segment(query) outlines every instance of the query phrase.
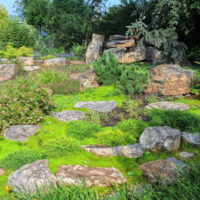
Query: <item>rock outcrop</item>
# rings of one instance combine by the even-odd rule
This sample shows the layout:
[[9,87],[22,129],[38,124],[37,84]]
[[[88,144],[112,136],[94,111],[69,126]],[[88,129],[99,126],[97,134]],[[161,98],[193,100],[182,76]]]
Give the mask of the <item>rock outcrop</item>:
[[77,102],[74,106],[77,108],[86,108],[90,110],[90,111],[94,111],[102,113],[107,113],[112,111],[117,107],[117,103],[114,101],[87,101],[83,102]]
[[200,146],[200,133],[185,133],[185,131],[182,135],[183,142],[184,140],[185,142],[196,146]]
[[4,136],[6,139],[18,141],[26,141],[30,136],[35,135],[40,127],[39,125],[15,125],[10,127],[4,132]]
[[130,158],[138,158],[142,156],[143,152],[142,146],[139,144],[134,144],[130,145],[123,146],[111,147],[105,147],[93,146],[89,146],[85,145],[81,147],[87,151],[93,153],[100,156],[124,156]]
[[86,56],[86,62],[87,64],[91,63],[96,60],[101,56],[102,52],[103,45],[104,41],[104,37],[103,35],[93,34],[92,36],[92,40],[89,45],[87,49]]
[[171,128],[167,126],[160,126],[156,127],[150,127],[146,128],[139,138],[139,142],[142,146],[145,149],[150,151],[157,152],[161,150],[165,150],[171,152],[171,151],[175,151],[179,149],[181,138],[181,133],[179,130]]
[[41,64],[42,67],[61,67],[66,65],[67,63],[67,62],[66,58],[52,58],[50,59],[44,60]]
[[105,168],[97,167],[89,168],[88,166],[74,165],[64,165],[60,167],[56,175],[57,179],[58,182],[62,185],[79,185],[84,183],[89,187],[93,186],[108,187],[117,184],[121,185],[127,182],[127,180],[120,172],[120,171],[114,168]]
[[9,80],[15,77],[15,76],[17,72],[17,66],[14,64],[0,64],[0,81],[4,81]]
[[18,61],[21,65],[28,66],[33,66],[34,64],[34,58],[32,57],[18,57]]
[[162,64],[164,65],[159,65],[152,69],[150,73],[150,81],[148,89],[144,92],[148,93],[160,95],[171,95],[175,96],[184,94],[188,94],[190,91],[190,84],[193,77],[193,72],[189,70],[183,68],[178,65],[168,64]]

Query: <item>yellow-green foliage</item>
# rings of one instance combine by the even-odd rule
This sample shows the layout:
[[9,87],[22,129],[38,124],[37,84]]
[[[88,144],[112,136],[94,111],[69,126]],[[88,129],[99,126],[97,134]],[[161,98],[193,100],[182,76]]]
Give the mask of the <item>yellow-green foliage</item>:
[[48,55],[46,56],[42,56],[38,59],[40,60],[44,60],[52,58],[56,58],[55,57],[54,55]]
[[24,56],[29,57],[27,56],[32,56],[33,49],[31,48],[29,48],[25,46],[23,46],[19,48],[15,48],[8,44],[8,46],[7,44],[4,51],[0,51],[0,56],[2,56],[4,58],[9,58],[7,59],[19,57],[21,56]]

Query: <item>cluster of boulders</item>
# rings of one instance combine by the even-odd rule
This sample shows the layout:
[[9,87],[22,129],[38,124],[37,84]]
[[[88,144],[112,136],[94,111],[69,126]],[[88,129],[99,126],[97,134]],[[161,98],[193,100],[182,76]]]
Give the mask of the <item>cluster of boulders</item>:
[[162,52],[153,47],[146,47],[142,45],[138,45],[137,42],[137,38],[133,37],[134,36],[114,35],[110,36],[108,40],[106,41],[105,42],[105,37],[103,35],[93,34],[92,39],[87,49],[86,56],[86,63],[91,63],[99,58],[102,54],[103,53],[111,52],[115,54],[117,58],[120,63],[131,63],[139,61],[157,62],[162,60]]

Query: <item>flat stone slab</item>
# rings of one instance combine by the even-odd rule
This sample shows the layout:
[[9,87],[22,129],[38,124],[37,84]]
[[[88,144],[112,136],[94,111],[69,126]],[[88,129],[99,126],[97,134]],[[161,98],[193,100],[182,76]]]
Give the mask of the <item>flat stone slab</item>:
[[92,111],[100,112],[101,113],[105,113],[113,111],[117,106],[117,105],[116,101],[112,101],[114,100],[110,101],[93,101],[77,102],[74,106],[77,108],[86,108]]
[[85,113],[83,112],[78,111],[74,111],[66,110],[67,111],[57,112],[52,112],[52,116],[58,119],[58,120],[65,121],[72,121],[81,120],[85,117]]
[[119,184],[119,185],[123,184],[127,182],[127,180],[120,172],[120,171],[114,168],[105,168],[97,167],[89,168],[88,166],[74,165],[62,165],[59,169],[57,175],[56,173],[57,181],[62,185],[79,185],[84,183],[89,187],[94,186],[107,187],[111,186],[115,184]]
[[186,161],[190,161],[193,157],[194,159],[194,154],[189,152],[180,152],[179,154],[180,158],[181,158]]
[[34,192],[37,188],[38,187],[45,186],[51,184],[56,183],[56,178],[50,171],[48,167],[48,161],[46,160],[40,160],[30,164],[28,164],[22,167],[15,171],[9,176],[8,181],[8,185],[14,187],[14,190],[17,191],[30,192]]
[[157,152],[161,150],[174,151],[178,149],[180,145],[181,137],[182,133],[178,130],[167,126],[158,126],[156,127],[150,127],[146,128],[139,138],[139,142],[145,150],[146,149],[155,152]]
[[91,146],[85,145],[81,147],[87,151],[93,153],[100,156],[124,156],[130,158],[138,158],[142,156],[143,152],[142,146],[139,144],[133,144],[131,145],[122,146],[112,147],[105,147]]
[[200,133],[185,133],[185,131],[182,135],[183,142],[184,141],[188,143],[193,145],[200,146]]
[[39,125],[15,125],[10,127],[4,132],[4,136],[6,139],[18,141],[25,141],[27,140],[29,136],[35,135],[40,127]]
[[160,102],[152,103],[146,106],[145,109],[159,109],[172,110],[176,110],[185,111],[189,109],[189,105],[187,104],[182,103],[178,103],[166,101],[162,102]]
[[26,71],[35,71],[40,69],[40,66],[26,66],[22,68]]

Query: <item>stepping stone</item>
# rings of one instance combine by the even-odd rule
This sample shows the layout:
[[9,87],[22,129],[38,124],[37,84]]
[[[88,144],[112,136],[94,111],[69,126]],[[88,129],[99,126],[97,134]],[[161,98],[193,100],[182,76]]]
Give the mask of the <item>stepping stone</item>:
[[38,66],[26,66],[22,68],[26,71],[35,71],[40,69],[40,67]]
[[183,142],[184,141],[188,143],[193,145],[200,146],[200,133],[185,133],[185,131],[182,135]]
[[81,120],[85,117],[85,113],[83,112],[78,111],[74,111],[66,110],[67,111],[57,112],[52,112],[52,116],[58,119],[58,120],[65,121],[72,121]]
[[189,105],[187,104],[182,103],[178,103],[166,101],[162,102],[160,102],[152,103],[146,106],[145,109],[159,109],[172,110],[176,110],[185,111],[189,109]]
[[159,182],[160,180],[163,185],[167,185],[171,183],[175,180],[180,176],[180,167],[185,168],[186,164],[173,158],[171,158],[164,160],[160,160],[152,161],[145,163],[138,168],[143,171],[143,176],[147,177],[150,182],[151,183],[153,184]]
[[36,134],[38,130],[41,127],[38,125],[15,125],[10,127],[4,132],[4,136],[6,139],[18,141],[27,141],[28,137]]
[[5,174],[5,170],[2,168],[0,168],[0,176],[4,175]]
[[86,108],[90,110],[90,111],[94,111],[102,113],[107,113],[113,111],[117,106],[117,105],[116,101],[88,101],[84,102],[77,102],[74,106],[77,108]]
[[142,146],[139,144],[134,144],[130,145],[123,146],[111,147],[106,147],[90,146],[86,145],[82,146],[86,151],[91,152],[97,155],[102,156],[124,156],[130,158],[138,158],[142,156],[143,152]]
[[181,138],[181,134],[182,134],[179,130],[171,128],[167,126],[158,126],[156,127],[150,127],[146,128],[139,138],[139,142],[145,150],[146,149],[155,152],[157,152],[161,150],[166,150],[170,152],[173,151],[178,150],[180,145]]
[[84,183],[89,187],[93,186],[108,187],[117,184],[121,185],[126,183],[127,179],[120,173],[120,171],[114,168],[105,168],[97,167],[89,168],[88,166],[74,165],[62,165],[59,169],[57,175],[56,173],[57,181],[62,185],[80,185]]
[[8,181],[8,185],[13,187],[15,191],[28,192],[35,192],[38,187],[45,186],[56,183],[56,178],[50,171],[48,167],[48,161],[46,160],[39,160],[31,164],[28,164],[22,167],[15,171],[9,176]]
[[185,152],[180,152],[179,154],[180,158],[181,158],[186,161],[190,161],[193,157],[194,159],[194,154],[193,153]]

